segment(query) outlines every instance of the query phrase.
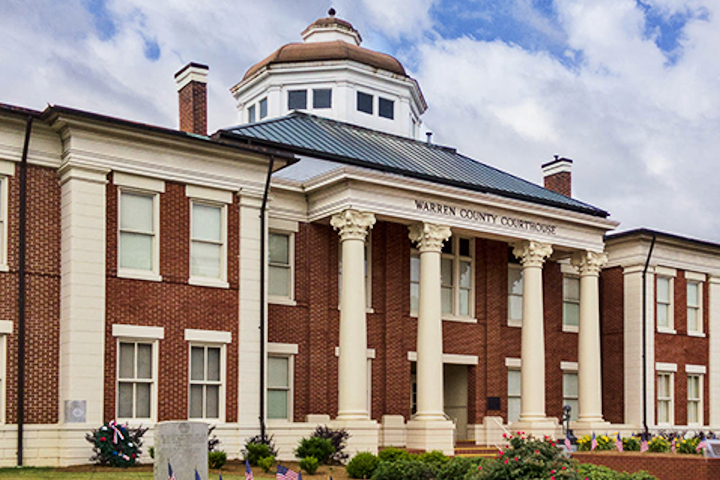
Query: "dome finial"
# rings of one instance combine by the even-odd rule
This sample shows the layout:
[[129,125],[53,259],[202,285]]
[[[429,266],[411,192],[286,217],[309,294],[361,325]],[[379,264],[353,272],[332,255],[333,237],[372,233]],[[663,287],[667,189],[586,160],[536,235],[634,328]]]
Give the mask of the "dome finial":
[[328,14],[331,18],[335,16],[336,12],[336,10],[332,7],[328,10]]

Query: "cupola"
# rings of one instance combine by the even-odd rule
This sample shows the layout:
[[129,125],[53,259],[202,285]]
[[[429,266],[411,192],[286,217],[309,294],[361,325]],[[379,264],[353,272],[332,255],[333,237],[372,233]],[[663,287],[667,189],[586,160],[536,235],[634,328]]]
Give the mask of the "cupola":
[[362,43],[362,39],[358,31],[348,22],[335,17],[336,12],[334,8],[330,8],[328,12],[329,17],[318,19],[310,25],[301,33],[303,40],[307,43],[326,42],[340,40],[358,46]]

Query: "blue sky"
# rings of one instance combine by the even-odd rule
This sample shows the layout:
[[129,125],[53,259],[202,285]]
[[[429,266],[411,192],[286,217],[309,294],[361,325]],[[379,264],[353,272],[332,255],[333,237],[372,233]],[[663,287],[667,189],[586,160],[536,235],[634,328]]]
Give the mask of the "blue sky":
[[[396,55],[419,82],[430,107],[424,118],[425,128],[433,131],[437,142],[453,145],[467,155],[535,182],[541,182],[540,165],[556,154],[574,158],[574,193],[580,199],[609,210],[624,229],[645,226],[720,242],[720,195],[716,186],[720,171],[715,152],[720,151],[720,6],[713,0],[335,0],[338,16],[352,22],[364,38],[363,46]],[[40,109],[48,103],[66,105],[148,123],[177,127],[177,110],[173,74],[189,60],[209,64],[209,121],[211,130],[237,123],[230,89],[247,69],[284,43],[301,41],[299,33],[332,5],[328,0],[261,0],[221,1],[202,6],[194,0],[151,2],[144,0],[5,0],[0,5],[0,101]]]

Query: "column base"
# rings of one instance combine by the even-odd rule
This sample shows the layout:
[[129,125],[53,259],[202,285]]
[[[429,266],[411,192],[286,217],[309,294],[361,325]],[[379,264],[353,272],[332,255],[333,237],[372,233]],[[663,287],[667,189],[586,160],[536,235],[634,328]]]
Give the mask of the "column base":
[[407,448],[410,450],[422,450],[428,452],[434,450],[439,450],[448,455],[454,455],[455,429],[454,422],[446,420],[434,421],[412,420],[407,423],[406,436],[407,434]]
[[592,435],[593,431],[596,435],[600,434],[609,435],[618,431],[618,425],[613,426],[611,423],[601,419],[599,420],[570,421],[570,427],[577,438],[586,435]]
[[352,459],[358,452],[369,452],[377,455],[379,442],[379,427],[376,421],[367,419],[363,420],[352,420],[336,419],[330,422],[329,426],[334,429],[345,429],[350,433],[350,437],[347,442],[346,450]]
[[520,432],[524,432],[525,435],[532,435],[540,438],[547,436],[557,439],[562,437],[562,427],[556,417],[546,417],[529,420],[520,420],[509,425],[509,428],[513,434]]

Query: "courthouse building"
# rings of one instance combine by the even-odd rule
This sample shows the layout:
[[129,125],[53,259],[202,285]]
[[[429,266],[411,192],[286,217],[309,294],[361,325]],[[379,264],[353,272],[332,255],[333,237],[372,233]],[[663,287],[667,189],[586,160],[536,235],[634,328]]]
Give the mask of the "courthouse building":
[[303,41],[283,46],[251,68],[231,90],[238,109],[238,125],[207,135],[206,66],[192,63],[176,74],[180,106],[180,130],[165,129],[53,105],[41,112],[0,104],[0,465],[16,465],[19,448],[26,465],[65,465],[87,462],[91,452],[83,433],[111,419],[151,427],[145,444],[152,444],[153,426],[160,421],[186,419],[210,422],[230,458],[237,458],[246,439],[263,431],[275,438],[282,459],[290,459],[298,440],[320,424],[349,429],[351,452],[393,446],[452,453],[457,439],[496,446],[509,429],[561,437],[563,405],[570,405],[575,433],[633,432],[644,428],[711,428],[720,422],[720,347],[714,331],[720,320],[720,246],[644,229],[605,236],[618,225],[606,211],[571,197],[571,160],[556,157],[543,165],[544,188],[418,137],[426,103],[419,85],[393,57],[361,47],[361,34],[332,13],[302,31]]

